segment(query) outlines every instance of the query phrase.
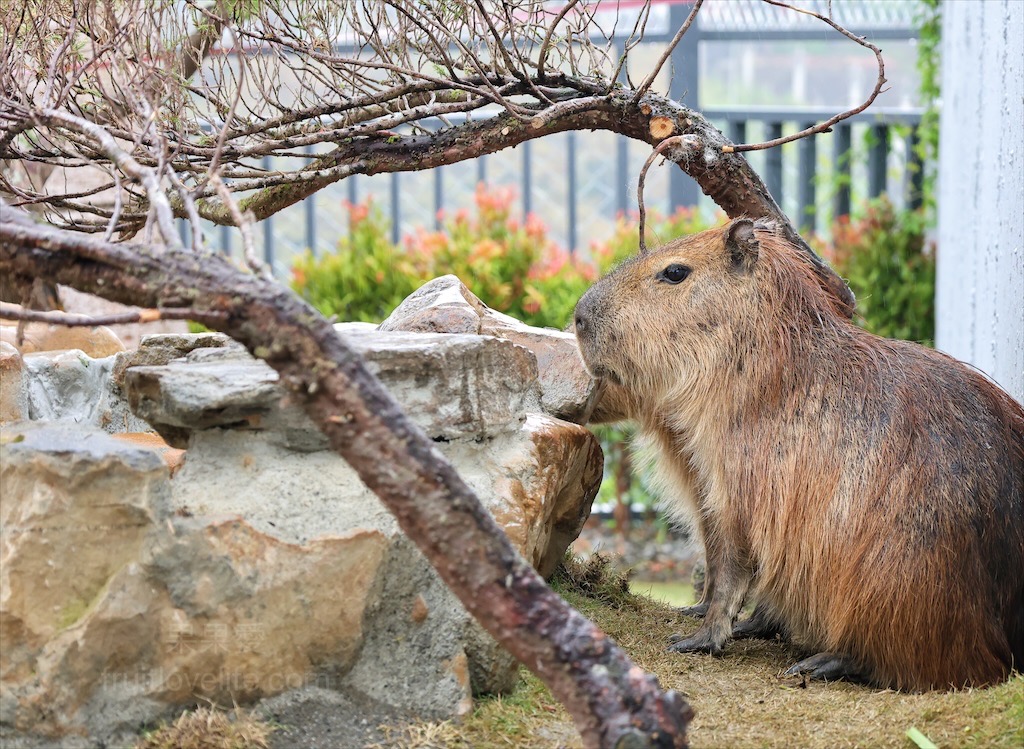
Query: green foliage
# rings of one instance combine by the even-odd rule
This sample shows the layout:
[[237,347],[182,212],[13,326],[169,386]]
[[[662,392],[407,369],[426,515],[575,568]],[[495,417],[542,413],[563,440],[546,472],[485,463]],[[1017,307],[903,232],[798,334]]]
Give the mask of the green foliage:
[[897,212],[887,198],[870,202],[862,218],[841,217],[833,227],[831,243],[817,248],[845,279],[857,296],[858,322],[866,329],[881,336],[911,340],[933,346],[934,335],[935,249],[926,239],[927,220],[925,210]]
[[531,215],[522,223],[512,216],[513,192],[509,189],[488,190],[480,185],[475,194],[475,216],[463,211],[444,221],[442,230],[437,232],[421,231],[406,239],[407,251],[422,261],[425,279],[452,272],[489,306],[534,326],[562,328],[568,323],[576,303],[596,277],[593,267],[555,245],[542,221]]
[[324,313],[345,320],[379,322],[409,294],[429,279],[448,273],[455,274],[488,305],[532,325],[562,328],[568,321],[576,302],[597,276],[594,267],[575,258],[552,242],[543,223],[531,216],[523,224],[511,216],[511,191],[488,191],[482,187],[477,190],[475,215],[462,211],[445,220],[440,231],[420,230],[405,238],[404,247],[391,244],[388,224],[374,204],[348,206],[351,234],[340,242],[337,252],[315,259],[308,253],[293,264],[293,288]]
[[424,280],[420,270],[411,258],[390,242],[387,222],[378,208],[371,203],[361,205],[345,205],[349,213],[350,234],[342,239],[336,252],[317,258],[307,253],[295,262],[292,269],[292,285],[295,290],[324,314],[348,321],[379,322]]
[[[917,68],[919,75],[919,92],[924,109],[918,131],[917,155],[922,164],[934,164],[938,157],[939,131],[939,115],[938,104],[940,93],[941,57],[941,31],[942,7],[941,0],[920,0],[917,22],[919,30]],[[922,194],[923,203],[930,217],[934,217],[935,205],[935,170],[925,170]]]

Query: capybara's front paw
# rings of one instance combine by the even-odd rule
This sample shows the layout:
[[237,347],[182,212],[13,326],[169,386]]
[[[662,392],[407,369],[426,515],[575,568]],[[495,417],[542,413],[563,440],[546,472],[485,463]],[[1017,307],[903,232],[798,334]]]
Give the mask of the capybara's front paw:
[[737,621],[733,624],[732,639],[765,639],[772,640],[779,636],[786,639],[786,632],[768,613],[768,609],[763,605],[758,605],[755,610],[749,618]]
[[717,657],[722,654],[725,642],[718,642],[706,630],[700,629],[693,636],[684,638],[680,635],[672,635],[669,639],[670,643],[666,652],[693,653],[707,653]]

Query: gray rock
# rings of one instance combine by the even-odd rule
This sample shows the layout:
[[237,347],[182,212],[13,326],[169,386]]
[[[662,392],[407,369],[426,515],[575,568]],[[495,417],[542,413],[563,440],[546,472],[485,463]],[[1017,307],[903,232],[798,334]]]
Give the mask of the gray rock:
[[184,357],[196,349],[214,348],[243,349],[245,348],[227,336],[219,333],[207,333],[203,334],[169,334],[145,335],[137,349],[120,353],[116,356],[112,374],[113,383],[116,388],[123,388],[124,372],[128,367],[164,365],[176,359]]
[[125,371],[124,388],[131,411],[150,424],[172,447],[187,448],[191,432],[217,427],[256,427],[281,399],[283,393],[277,386],[278,374],[268,366],[251,359],[236,358],[228,361],[198,362],[174,361],[162,366],[135,366]]
[[409,331],[447,333],[471,333],[493,336],[514,342],[531,350],[537,358],[541,393],[541,407],[547,413],[561,419],[581,424],[586,422],[599,396],[595,382],[585,370],[574,336],[570,333],[544,328],[533,327],[489,308],[480,300],[454,275],[446,275],[428,282],[402,302],[380,326],[381,331]]
[[[403,535],[395,535],[380,579],[383,587],[365,613],[364,624],[366,635],[360,657],[341,683],[382,703],[409,710],[425,718],[437,719],[466,716],[473,708],[469,661],[465,648],[465,631],[472,620],[413,543]],[[512,662],[512,671],[518,673],[518,665]]]
[[481,318],[492,311],[480,300],[454,275],[449,274],[429,281],[404,300],[378,327],[383,331],[403,331],[481,334]]

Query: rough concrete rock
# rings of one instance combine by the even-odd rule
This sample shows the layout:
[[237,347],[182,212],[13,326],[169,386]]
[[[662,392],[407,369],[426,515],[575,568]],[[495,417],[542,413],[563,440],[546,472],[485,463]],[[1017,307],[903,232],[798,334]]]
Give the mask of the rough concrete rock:
[[454,275],[446,275],[428,282],[402,302],[380,326],[380,330],[449,333],[469,333],[493,336],[514,342],[531,350],[537,359],[541,392],[541,406],[545,412],[563,420],[584,424],[595,406],[598,395],[595,383],[585,369],[573,334],[551,329],[533,327],[489,308],[480,300]]
[[[380,503],[277,384],[276,373],[221,336],[161,336],[147,341],[139,352],[96,360],[77,352],[28,355],[24,365],[32,380],[27,408],[37,417],[65,420],[51,428],[20,426],[0,432],[4,489],[0,559],[0,621],[6,640],[0,659],[0,738],[29,729],[65,743],[82,731],[105,742],[196,698],[248,702],[300,687],[347,690],[426,716],[452,717],[469,711],[473,692],[505,692],[514,685],[518,666],[467,613]],[[523,556],[548,575],[583,524],[601,479],[601,453],[595,438],[582,427],[541,414],[533,350],[493,336],[386,332],[353,324],[336,326],[480,496]],[[117,442],[70,425],[69,420],[140,432],[146,430],[110,417],[125,397],[186,453],[158,446],[179,467],[173,482],[150,437],[134,435]]]
[[112,376],[114,387],[123,388],[125,371],[128,367],[139,366],[154,366],[163,365],[187,355],[194,350],[202,348],[224,348],[238,350],[244,347],[222,333],[205,333],[203,334],[161,334],[144,336],[138,348],[118,354],[115,360]]
[[[459,676],[466,657],[474,693],[507,692],[514,683],[517,666],[471,618],[399,530],[393,517],[341,458],[328,451],[302,452],[287,449],[271,432],[211,429],[193,434],[188,460],[174,482],[173,502],[178,512],[196,516],[241,515],[257,530],[296,544],[305,544],[323,534],[340,534],[372,528],[390,539],[385,591],[367,615],[365,653],[344,683],[377,698],[425,714],[439,715],[463,709],[470,686]],[[550,574],[584,523],[602,477],[602,456],[599,444],[587,429],[540,414],[529,414],[516,432],[505,432],[487,440],[461,439],[437,444],[493,514],[519,552],[545,575]],[[422,626],[413,608],[425,612],[430,626]],[[407,658],[393,655],[411,648]]]
[[0,542],[0,624],[5,636],[0,658],[0,722],[5,732],[28,731],[59,743],[84,732],[100,742],[203,698],[229,704],[257,699],[316,682],[337,683],[361,652],[364,611],[382,586],[379,573],[387,543],[384,534],[367,528],[340,535],[324,534],[302,546],[260,532],[238,517],[190,517],[173,514],[167,470],[158,454],[95,431],[67,426],[24,425],[0,431],[0,460],[4,489]]
[[14,345],[0,340],[0,422],[8,422],[21,420],[27,417],[27,396],[25,388],[24,367],[23,357]]
[[[538,401],[536,361],[529,351],[503,340],[482,336],[386,333],[351,327],[341,333],[400,402],[412,419],[434,439],[483,438],[517,427],[526,409]],[[293,449],[323,449],[326,443],[305,417],[284,418],[280,405],[284,392],[277,386],[278,376],[269,366],[236,349],[195,349],[184,358],[159,367],[133,366],[125,371],[125,387],[132,410],[147,421],[173,446],[186,447],[190,432],[217,427],[263,430],[287,428]],[[297,432],[306,432],[310,444],[299,445]]]
[[118,389],[114,387],[111,376],[115,360],[113,355],[102,358],[93,358],[78,350],[30,353],[24,355],[24,368],[27,419],[35,421],[59,421],[98,426],[108,432],[127,431],[148,431],[149,427],[145,422],[132,415]]

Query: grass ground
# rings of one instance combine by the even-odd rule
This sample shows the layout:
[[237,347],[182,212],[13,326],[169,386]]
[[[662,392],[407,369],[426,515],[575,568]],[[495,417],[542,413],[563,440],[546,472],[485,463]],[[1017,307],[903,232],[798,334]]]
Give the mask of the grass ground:
[[[697,712],[689,734],[693,748],[798,747],[899,747],[924,749],[928,744],[913,742],[906,733],[914,727],[937,747],[1024,748],[1024,676],[1019,675],[999,687],[950,693],[904,694],[844,683],[822,684],[779,680],[778,673],[796,659],[797,653],[781,642],[751,641],[732,642],[722,658],[664,653],[669,634],[696,629],[696,620],[680,620],[666,603],[592,583],[582,589],[564,580],[557,584],[563,596],[608,633],[645,669],[656,674],[663,686],[682,692]],[[581,746],[567,714],[538,680],[523,669],[520,684],[511,695],[481,700],[475,712],[461,724],[432,723],[391,730],[387,747],[398,749],[488,749],[511,746],[520,749],[570,749]],[[661,599],[667,591],[652,586],[653,597]]]

